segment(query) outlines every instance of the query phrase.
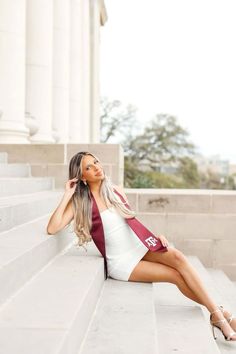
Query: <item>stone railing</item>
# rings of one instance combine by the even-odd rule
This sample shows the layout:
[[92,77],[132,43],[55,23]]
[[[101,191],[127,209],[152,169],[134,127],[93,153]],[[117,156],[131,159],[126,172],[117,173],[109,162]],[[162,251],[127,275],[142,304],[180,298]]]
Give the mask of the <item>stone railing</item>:
[[221,268],[232,280],[236,280],[236,191],[216,190],[192,190],[170,189],[125,189],[132,208],[137,211],[137,218],[141,221],[152,231],[156,234],[162,234],[166,236],[168,240],[174,243],[175,247],[188,255],[197,255],[206,267]]

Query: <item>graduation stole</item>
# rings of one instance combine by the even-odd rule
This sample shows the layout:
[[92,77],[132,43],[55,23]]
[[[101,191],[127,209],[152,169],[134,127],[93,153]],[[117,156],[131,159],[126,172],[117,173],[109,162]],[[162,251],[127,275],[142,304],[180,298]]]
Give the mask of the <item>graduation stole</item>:
[[[96,246],[102,255],[104,259],[104,263],[105,279],[107,279],[108,274],[107,265],[105,243],[104,231],[102,221],[98,207],[95,198],[91,192],[92,208],[92,227],[90,233]],[[134,217],[130,218],[124,218],[125,220],[140,240],[150,251],[155,252],[164,252],[169,250],[166,246],[163,246],[159,238],[157,237],[150,231],[139,221]],[[114,189],[113,189],[116,194],[120,197],[121,201],[125,203],[125,206],[129,209],[131,209],[129,205],[120,193]]]

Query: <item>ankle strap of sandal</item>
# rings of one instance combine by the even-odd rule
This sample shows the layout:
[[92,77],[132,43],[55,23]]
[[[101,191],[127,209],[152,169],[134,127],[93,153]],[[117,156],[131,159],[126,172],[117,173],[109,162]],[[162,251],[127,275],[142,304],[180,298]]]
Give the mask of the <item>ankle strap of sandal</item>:
[[219,309],[216,310],[211,313],[211,315],[217,312],[223,312]]
[[221,320],[213,321],[211,319],[211,323],[214,324],[221,324],[222,322],[222,324],[226,322],[226,319],[219,319]]

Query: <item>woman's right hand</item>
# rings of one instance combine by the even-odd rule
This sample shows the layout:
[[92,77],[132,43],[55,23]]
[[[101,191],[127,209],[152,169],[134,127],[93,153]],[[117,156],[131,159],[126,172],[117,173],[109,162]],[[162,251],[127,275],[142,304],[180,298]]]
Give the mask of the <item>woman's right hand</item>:
[[65,185],[65,192],[70,194],[73,195],[77,186],[78,180],[78,178],[74,178],[69,180],[68,180]]

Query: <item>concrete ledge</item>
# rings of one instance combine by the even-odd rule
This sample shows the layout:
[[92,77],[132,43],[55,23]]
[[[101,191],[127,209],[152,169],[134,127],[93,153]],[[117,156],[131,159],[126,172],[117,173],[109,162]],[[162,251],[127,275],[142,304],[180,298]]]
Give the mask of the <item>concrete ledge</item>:
[[[229,302],[229,297],[225,295],[227,295],[228,291],[224,292],[223,287],[227,284],[227,288],[230,283],[226,282],[225,277],[222,283],[222,277],[216,281],[216,277],[212,277],[212,275],[201,263],[198,258],[194,257],[188,257],[191,263],[195,268],[200,276],[204,284],[212,298],[216,303],[218,305],[222,304],[225,307],[232,310],[236,307],[231,308],[232,303]],[[217,332],[218,339],[215,341],[221,353],[236,353],[236,342],[226,342],[221,334]],[[202,306],[202,310],[205,318],[210,328],[209,319],[209,313],[206,308]],[[230,287],[230,288],[232,292],[232,287]],[[230,299],[233,300],[235,299]]]
[[143,353],[157,354],[156,337],[156,329],[155,316],[153,302],[153,292],[151,283],[131,282],[125,282],[108,278],[104,285],[104,287],[98,303],[92,320],[82,346],[79,351],[79,354],[95,354],[99,353],[106,354],[114,353],[125,354],[145,354]]
[[[53,176],[55,180],[55,188],[64,188],[65,183],[68,178],[68,165],[70,160],[73,155],[80,151],[88,151],[95,154],[104,164],[106,173],[111,177],[112,181],[116,184],[123,185],[123,179],[124,169],[123,171],[124,161],[123,150],[120,144],[102,144],[0,144],[0,154],[7,154],[8,162],[9,164],[16,163],[28,163],[32,168],[32,176]],[[6,160],[6,156],[2,155],[3,162]]]
[[236,214],[236,191],[230,190],[215,190],[193,189],[134,189],[126,188],[125,190],[128,196],[133,199],[136,198],[136,206],[138,212],[161,213],[167,213],[169,214],[174,213],[183,214],[181,213],[194,214],[198,213],[203,214],[213,213],[211,214],[226,213]]
[[31,193],[44,190],[48,190],[52,189],[54,185],[53,182],[54,182],[52,177],[42,177],[44,178],[36,177],[9,177],[5,178],[1,177],[0,180],[0,197],[3,197],[13,195],[18,195],[22,194]]
[[53,163],[63,163],[65,158],[64,155],[64,144],[0,144],[0,152],[5,152],[8,156],[8,163],[38,163],[52,162]]
[[[176,352],[181,353],[186,353],[197,354],[201,353],[208,354],[221,354],[215,343],[210,330],[208,327],[200,308],[196,306],[180,306],[171,304],[173,305],[164,305],[156,307],[158,340],[159,346],[159,352],[162,354],[168,354]],[[172,296],[175,296],[174,292]]]
[[215,286],[222,297],[223,302],[229,304],[230,308],[228,309],[236,314],[236,289],[235,285],[227,276],[223,271],[219,269],[207,268],[207,270],[214,282]]
[[218,265],[217,266],[217,267],[222,269],[230,278],[232,280],[236,280],[236,264],[235,262],[232,264],[224,264],[226,263]]
[[9,196],[0,198],[0,232],[8,230],[11,228],[29,221],[42,216],[44,214],[52,213],[57,206],[59,202],[63,195],[64,191],[55,190],[57,191],[44,191],[28,194]]
[[49,217],[48,215],[12,229],[10,231],[2,232],[0,235],[0,286],[1,290],[0,295],[0,304],[7,300],[9,296],[13,295],[18,289],[44,266],[69,245],[73,241],[73,237],[71,233],[68,233],[68,230],[63,230],[56,235],[46,235],[46,227]]
[[30,167],[30,165],[28,164],[6,164],[8,163],[2,164],[1,162],[0,167],[0,177],[27,177],[31,176]]
[[86,331],[98,299],[104,280],[104,267],[102,257],[89,256],[85,259],[68,251],[65,255],[60,255],[42,270],[29,282],[8,302],[2,308],[0,314],[0,344],[1,352],[5,354],[19,353],[30,354],[51,354],[55,353],[68,354],[76,354]]
[[6,164],[8,160],[8,156],[6,152],[0,152],[0,163],[2,164]]
[[[56,164],[60,163],[64,164],[68,163],[73,155],[80,151],[88,151],[96,155],[101,158],[103,162],[112,164],[116,165],[123,161],[123,152],[122,147],[118,144],[110,144],[101,143],[97,144],[0,144],[0,153],[7,153],[8,157],[8,163],[25,163],[34,164],[39,163],[44,164],[42,163]],[[4,160],[6,157],[3,154]]]

